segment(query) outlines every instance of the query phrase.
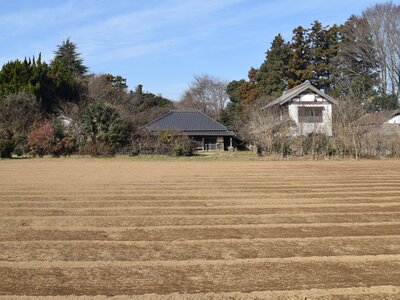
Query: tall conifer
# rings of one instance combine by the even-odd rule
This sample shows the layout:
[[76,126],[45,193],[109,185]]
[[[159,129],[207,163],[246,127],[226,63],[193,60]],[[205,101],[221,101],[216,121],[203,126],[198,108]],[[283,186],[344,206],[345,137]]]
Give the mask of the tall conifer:
[[310,47],[309,42],[307,38],[307,30],[300,26],[293,30],[293,36],[292,41],[290,45],[291,51],[291,57],[288,66],[287,77],[288,87],[291,88],[308,80],[312,78],[311,72],[309,68],[310,60]]
[[285,74],[287,70],[287,66],[289,59],[289,47],[280,34],[278,34],[274,39],[271,45],[271,48],[266,52],[266,56],[265,60],[259,69],[256,76],[258,88],[261,96],[265,96],[270,99],[274,97],[278,97],[283,91],[286,87]]
[[57,64],[60,65],[63,69],[73,75],[79,76],[83,75],[87,72],[88,68],[83,64],[83,59],[81,58],[81,54],[77,52],[77,48],[76,44],[72,42],[68,37],[67,39],[57,46],[57,50],[54,52],[55,56],[52,62],[52,66]]

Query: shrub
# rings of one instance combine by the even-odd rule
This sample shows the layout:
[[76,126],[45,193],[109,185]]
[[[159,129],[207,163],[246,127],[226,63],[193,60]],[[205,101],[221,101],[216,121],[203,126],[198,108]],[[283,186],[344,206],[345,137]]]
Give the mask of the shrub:
[[186,136],[182,135],[182,133],[178,131],[167,130],[159,132],[157,147],[158,153],[156,154],[163,154],[177,156],[189,156],[193,155],[193,150],[195,146],[193,142]]
[[193,154],[193,146],[191,142],[189,141],[182,140],[176,142],[173,147],[173,151],[175,156],[192,156]]
[[136,143],[134,143],[131,148],[131,150],[129,155],[132,156],[136,156],[140,154],[140,145]]
[[0,156],[5,157],[10,157],[12,153],[22,155],[26,150],[27,135],[31,130],[36,122],[41,118],[39,111],[39,106],[34,96],[30,94],[22,93],[10,94],[0,100]]
[[98,156],[111,156],[115,153],[114,152],[113,148],[109,145],[103,142],[98,141],[96,142],[92,141],[87,143],[86,143],[81,152],[81,154],[85,155]]
[[3,129],[0,129],[0,158],[7,158],[11,157],[12,152],[14,147],[13,145],[12,138],[9,132]]
[[134,156],[139,154],[143,154],[145,155],[150,154],[174,156],[192,156],[195,148],[195,143],[186,136],[182,135],[180,131],[166,130],[162,131],[156,136],[151,135],[148,131],[144,130],[132,145],[130,156]]
[[318,156],[324,156],[328,153],[327,152],[329,141],[328,137],[324,134],[320,133],[310,133],[305,137],[303,145],[304,145],[304,153],[312,155],[314,158]]
[[68,137],[63,137],[62,139],[58,140],[57,139],[55,144],[51,150],[51,154],[54,156],[65,156],[74,154],[77,152],[77,148],[76,141]]
[[118,151],[121,152],[131,152],[126,150],[129,145],[129,140],[132,140],[131,136],[133,132],[133,126],[128,120],[121,118],[116,109],[107,103],[101,101],[97,101],[89,104],[83,113],[82,118],[84,132],[86,142],[81,152],[88,155],[97,156],[105,155],[106,156],[112,155]]
[[29,150],[35,155],[42,156],[46,154],[50,154],[54,156],[67,155],[73,154],[77,152],[77,146],[75,140],[67,135],[63,126],[59,121],[52,122],[47,120],[40,124],[29,133],[27,145]]
[[[87,148],[107,149],[107,153],[102,153],[105,155],[109,155],[108,147],[112,147],[113,151],[127,144],[128,144],[129,135],[132,130],[131,124],[127,121],[121,118],[116,110],[112,106],[101,101],[97,101],[89,104],[82,116],[82,120],[87,142],[88,142]],[[105,147],[99,145],[101,145],[108,145]]]
[[73,154],[77,152],[77,142],[75,138],[68,133],[70,133],[60,120],[55,120],[52,124],[54,140],[54,144],[50,152],[53,156],[57,156],[64,155],[64,156]]
[[43,156],[44,154],[51,154],[54,143],[53,127],[50,121],[46,120],[40,124],[29,133],[28,138],[28,149],[35,155]]

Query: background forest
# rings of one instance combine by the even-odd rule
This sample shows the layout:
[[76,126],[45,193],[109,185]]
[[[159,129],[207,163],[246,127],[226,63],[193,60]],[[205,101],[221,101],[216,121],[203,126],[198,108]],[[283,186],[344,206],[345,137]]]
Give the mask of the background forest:
[[[179,155],[191,155],[192,144],[177,133],[165,133],[156,142],[140,127],[156,117],[174,108],[199,109],[235,130],[243,141],[259,141],[259,146],[263,146],[268,138],[264,134],[254,134],[254,126],[262,127],[273,121],[265,117],[260,124],[259,107],[280,96],[282,92],[308,80],[315,86],[338,100],[340,104],[336,109],[336,136],[348,132],[342,140],[324,141],[324,154],[343,155],[358,153],[362,143],[362,135],[349,130],[350,124],[365,113],[399,108],[400,93],[400,6],[387,2],[366,9],[361,16],[351,16],[345,23],[326,26],[315,20],[308,28],[298,27],[294,29],[291,39],[286,42],[280,33],[275,37],[266,53],[264,62],[257,68],[250,68],[248,78],[229,82],[209,75],[196,75],[178,102],[174,102],[157,95],[144,91],[140,84],[133,90],[128,89],[125,77],[109,74],[91,74],[78,51],[78,46],[68,38],[55,48],[53,59],[49,62],[42,61],[41,55],[8,62],[0,69],[0,157],[29,154],[38,155],[50,154],[55,156],[76,154],[99,155],[154,153],[163,153]],[[270,148],[284,150],[281,141],[279,145]],[[342,145],[332,150],[332,143]],[[301,140],[302,145],[311,141]]]

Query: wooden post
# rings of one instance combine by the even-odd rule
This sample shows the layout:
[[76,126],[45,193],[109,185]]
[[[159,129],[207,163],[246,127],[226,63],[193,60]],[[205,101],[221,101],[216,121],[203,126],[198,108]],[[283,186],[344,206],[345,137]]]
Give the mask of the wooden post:
[[202,150],[204,151],[205,150],[205,146],[204,137],[202,137]]

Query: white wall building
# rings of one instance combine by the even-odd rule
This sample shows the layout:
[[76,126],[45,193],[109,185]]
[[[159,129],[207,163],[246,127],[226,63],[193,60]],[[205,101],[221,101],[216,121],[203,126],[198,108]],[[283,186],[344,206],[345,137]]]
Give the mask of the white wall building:
[[313,132],[322,133],[332,137],[332,106],[337,105],[337,101],[335,99],[314,87],[308,80],[302,84],[284,92],[282,96],[263,107],[262,110],[272,110],[275,112],[280,114],[282,119],[283,119],[285,115],[295,122],[297,126],[292,128],[292,135],[306,135]]
[[399,124],[400,126],[400,111],[398,110],[397,109],[397,114],[391,117],[387,122],[389,124]]
[[368,130],[375,129],[382,129],[388,132],[393,129],[400,130],[400,108],[395,110],[383,111],[371,113],[365,115],[353,123],[353,127],[354,126],[365,128]]

